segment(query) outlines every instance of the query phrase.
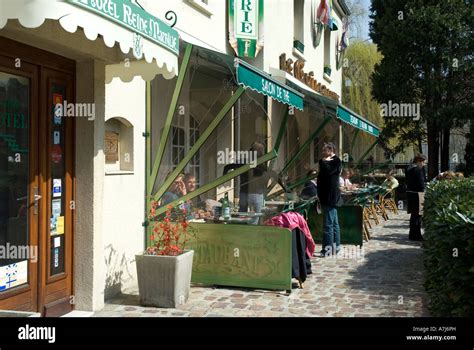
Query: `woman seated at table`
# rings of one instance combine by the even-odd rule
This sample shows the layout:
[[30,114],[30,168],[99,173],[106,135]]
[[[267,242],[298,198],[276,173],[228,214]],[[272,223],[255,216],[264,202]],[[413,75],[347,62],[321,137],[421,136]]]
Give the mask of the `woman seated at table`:
[[398,181],[394,176],[394,172],[395,171],[391,170],[386,174],[386,178],[385,181],[381,185],[391,191],[398,187],[399,186],[399,182]]
[[[195,176],[190,174],[181,174],[177,176],[177,177],[169,188],[164,194],[161,201],[161,206],[166,205],[182,197],[196,189],[196,183]],[[186,209],[187,214],[191,219],[192,215],[191,211],[192,205],[192,201],[188,200],[182,204],[181,209]]]
[[182,197],[182,196],[186,195],[187,192],[186,187],[184,180],[184,174],[181,174],[177,176],[177,177],[166,192],[164,194],[161,201],[161,206],[168,204]]
[[339,179],[339,186],[341,189],[345,189],[350,190],[356,187],[356,186],[351,183],[350,179],[351,173],[349,169],[344,169]]

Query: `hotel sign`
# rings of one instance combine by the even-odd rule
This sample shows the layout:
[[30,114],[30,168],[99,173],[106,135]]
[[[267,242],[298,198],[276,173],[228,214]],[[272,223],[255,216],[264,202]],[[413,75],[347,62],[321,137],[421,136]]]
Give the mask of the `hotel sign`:
[[304,61],[298,59],[295,63],[291,58],[287,59],[284,53],[280,55],[280,69],[292,75],[297,79],[317,92],[334,100],[339,101],[340,96],[336,93],[327,88],[326,86],[319,83],[314,78],[314,74],[313,70],[308,73],[304,73]]
[[229,41],[235,52],[238,57],[244,57],[255,58],[263,47],[263,22],[264,4],[263,0],[229,0],[229,14],[230,18],[229,23]]
[[177,32],[162,21],[127,0],[65,0],[69,3],[83,8],[118,24],[130,30],[135,33],[134,42],[134,54],[141,54],[141,48],[136,45],[142,45],[140,40],[137,35],[141,36],[167,49],[177,55],[179,54],[179,36]]

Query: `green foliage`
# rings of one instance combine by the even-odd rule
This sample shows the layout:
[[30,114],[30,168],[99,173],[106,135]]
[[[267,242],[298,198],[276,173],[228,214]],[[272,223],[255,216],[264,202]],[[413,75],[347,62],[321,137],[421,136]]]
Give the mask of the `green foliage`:
[[[378,103],[419,103],[421,108],[421,121],[415,121],[410,118],[386,118],[382,139],[387,141],[392,139],[397,141],[389,150],[393,155],[411,144],[418,144],[426,140],[425,121],[429,125],[435,136],[437,132],[445,128],[450,129],[458,119],[467,120],[457,112],[468,109],[473,98],[474,76],[473,48],[474,44],[474,14],[471,1],[455,0],[434,1],[430,0],[372,0],[371,15],[370,36],[382,54],[384,59],[376,66],[373,78],[373,94]],[[437,159],[437,155],[433,154],[433,158]]]
[[429,295],[431,312],[437,316],[449,316],[470,317],[474,316],[474,178],[458,180],[445,180],[429,185],[426,192],[424,212],[425,242],[424,264],[425,268],[425,287]]
[[[343,81],[350,81],[349,86],[344,86],[342,93],[342,102],[351,109],[381,128],[383,125],[383,120],[380,114],[379,104],[374,100],[371,93],[372,89],[372,83],[371,78],[376,64],[380,63],[382,57],[376,46],[372,43],[357,41],[349,46],[346,50],[344,59],[345,63],[343,66]],[[365,133],[358,133],[357,138],[357,143],[362,150],[367,149],[374,141],[373,137]]]

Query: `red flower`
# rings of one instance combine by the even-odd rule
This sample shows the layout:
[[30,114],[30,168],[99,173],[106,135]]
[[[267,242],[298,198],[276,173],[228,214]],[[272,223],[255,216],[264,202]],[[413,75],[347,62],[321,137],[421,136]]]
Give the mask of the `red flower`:
[[158,202],[152,202],[149,215],[152,232],[150,236],[151,242],[151,246],[146,249],[146,254],[165,256],[176,256],[182,254],[185,248],[185,244],[189,241],[193,232],[188,230],[189,224],[186,215],[186,207],[180,210],[176,209],[169,205],[167,207],[168,210],[165,212],[165,216],[158,220],[156,214],[158,207]]

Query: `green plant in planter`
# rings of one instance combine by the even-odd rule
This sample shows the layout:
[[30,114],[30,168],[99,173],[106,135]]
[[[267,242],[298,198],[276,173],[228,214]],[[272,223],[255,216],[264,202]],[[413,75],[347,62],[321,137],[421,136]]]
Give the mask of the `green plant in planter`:
[[474,317],[474,178],[467,179],[442,180],[428,186],[425,197],[424,212],[425,241],[424,246],[425,288],[428,293],[430,301],[429,306],[430,310],[434,316]]
[[155,201],[151,208],[149,216],[152,230],[151,243],[144,253],[136,255],[137,276],[139,289],[140,303],[145,306],[168,307],[175,307],[186,302],[189,296],[194,252],[190,250],[185,250],[185,246],[195,233],[190,229],[186,214],[186,209],[176,210],[169,206],[164,218],[158,220],[154,214],[158,205]]
[[147,248],[145,253],[148,255],[169,256],[176,256],[182,254],[184,251],[186,243],[191,239],[194,234],[190,227],[190,223],[187,219],[187,209],[175,209],[169,205],[164,218],[161,220],[156,220],[155,213],[158,204],[153,201],[150,212],[150,216],[152,231],[151,238],[151,246]]

